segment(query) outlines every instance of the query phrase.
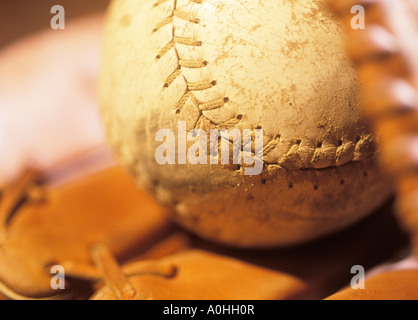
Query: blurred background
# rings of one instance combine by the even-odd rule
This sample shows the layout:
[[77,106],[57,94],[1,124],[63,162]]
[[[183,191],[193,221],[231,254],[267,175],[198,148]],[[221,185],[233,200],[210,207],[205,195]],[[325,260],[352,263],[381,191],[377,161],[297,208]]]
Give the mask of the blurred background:
[[[104,131],[102,127],[98,110],[97,87],[104,13],[110,1],[106,0],[68,0],[58,1],[44,0],[38,1],[28,0],[0,1],[0,188],[17,177],[25,167],[32,166],[42,170],[47,170],[65,161],[105,145]],[[55,5],[62,5],[65,10],[65,30],[51,30],[51,20],[56,14],[51,14],[51,8]]]
[[74,19],[100,12],[104,12],[110,1],[111,0],[62,0],[58,1],[46,0],[37,1],[31,0],[4,0],[0,2],[0,48],[23,36],[50,27],[50,23],[51,15],[50,11],[52,6],[57,5],[63,5],[66,11],[66,18],[68,22]]

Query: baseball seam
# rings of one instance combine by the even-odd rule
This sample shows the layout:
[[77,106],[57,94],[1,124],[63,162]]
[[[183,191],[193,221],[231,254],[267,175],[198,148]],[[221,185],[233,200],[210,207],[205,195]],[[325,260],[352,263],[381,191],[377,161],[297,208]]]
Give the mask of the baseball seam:
[[[153,30],[154,33],[161,28],[171,23],[173,27],[172,31],[173,35],[171,41],[161,48],[156,57],[157,60],[161,59],[168,52],[173,49],[177,58],[177,65],[175,69],[167,78],[163,86],[165,90],[178,78],[182,76],[187,86],[185,92],[176,105],[176,111],[178,115],[189,99],[198,108],[200,112],[222,108],[229,99],[226,97],[222,97],[204,102],[199,102],[193,93],[194,92],[201,91],[213,88],[217,84],[216,80],[196,82],[190,82],[183,74],[182,69],[186,68],[191,69],[197,69],[207,67],[208,62],[203,60],[192,60],[182,59],[176,47],[177,44],[194,47],[202,47],[202,42],[193,38],[183,37],[177,36],[175,32],[174,18],[178,18],[193,24],[198,24],[200,20],[181,8],[177,8],[177,1],[174,0],[173,10],[170,16],[163,19]],[[156,7],[169,0],[162,0],[154,4],[154,7]],[[201,4],[204,0],[190,0],[191,3]]]
[[[310,168],[320,169],[330,167],[340,166],[352,161],[362,161],[375,155],[376,151],[374,138],[367,133],[359,136],[354,140],[339,140],[336,145],[325,141],[314,141],[307,139],[295,139],[291,141],[282,139],[279,133],[276,137],[264,136],[265,145],[263,150],[264,158],[267,165],[278,165],[287,168],[297,168],[301,169]],[[174,50],[177,60],[177,65],[175,69],[167,78],[163,86],[166,90],[177,79],[182,76],[186,84],[186,90],[175,106],[176,113],[179,115],[186,103],[190,101],[199,111],[199,119],[186,119],[186,121],[194,121],[194,128],[203,126],[204,119],[213,123],[205,116],[204,112],[223,108],[229,101],[229,97],[221,97],[208,101],[198,101],[194,93],[200,91],[208,90],[217,85],[217,80],[196,82],[189,82],[182,70],[186,68],[193,69],[208,68],[208,61],[202,60],[192,60],[182,59],[175,45],[183,45],[202,49],[203,42],[192,37],[180,37],[176,34],[175,17],[198,26],[200,19],[183,7],[179,8],[176,0],[170,1],[174,1],[173,9],[170,15],[159,22],[152,31],[155,32],[168,25],[172,24],[172,38],[170,42],[161,47],[156,56],[157,61],[171,50]],[[238,115],[216,124],[216,128],[233,128],[241,122],[243,115]],[[159,0],[153,5],[156,7],[170,0]],[[192,3],[202,4],[205,0],[188,0]]]

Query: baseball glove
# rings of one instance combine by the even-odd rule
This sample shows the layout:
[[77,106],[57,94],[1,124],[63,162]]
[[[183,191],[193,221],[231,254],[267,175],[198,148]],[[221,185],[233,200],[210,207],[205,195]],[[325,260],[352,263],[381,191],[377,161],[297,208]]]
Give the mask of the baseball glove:
[[348,288],[329,297],[327,300],[418,300],[418,270],[399,270],[381,274],[373,277],[365,281],[365,286],[366,290],[356,290],[352,288]]
[[[51,265],[92,264],[91,247],[100,244],[106,244],[115,254],[122,261],[143,251],[152,244],[171,232],[171,227],[166,217],[166,210],[158,205],[149,197],[137,189],[132,179],[120,167],[111,167],[59,185],[52,185],[42,178],[46,176],[33,170],[27,170],[18,181],[5,187],[0,202],[0,293],[8,297],[17,299],[36,298],[61,297],[70,291],[76,293],[69,280],[65,290],[54,290],[51,286]],[[69,276],[65,267],[65,278]]]
[[107,285],[97,291],[92,300],[136,299],[145,300],[153,299],[160,300],[280,300],[289,298],[307,288],[306,284],[300,280],[284,273],[266,269],[224,256],[200,250],[190,250],[155,261],[147,261],[131,263],[120,267],[115,263],[109,268],[109,251],[103,248],[96,248],[96,257],[98,264],[103,266],[104,260],[108,267],[101,267]]
[[[414,0],[329,0],[333,9],[342,19],[347,35],[347,44],[348,52],[358,70],[363,98],[364,112],[367,116],[379,139],[382,163],[394,180],[398,196],[397,205],[400,219],[411,234],[416,256],[418,253],[418,96],[418,3]],[[356,29],[351,26],[352,15],[350,10],[355,5],[360,5],[365,9],[366,25],[364,29]]]

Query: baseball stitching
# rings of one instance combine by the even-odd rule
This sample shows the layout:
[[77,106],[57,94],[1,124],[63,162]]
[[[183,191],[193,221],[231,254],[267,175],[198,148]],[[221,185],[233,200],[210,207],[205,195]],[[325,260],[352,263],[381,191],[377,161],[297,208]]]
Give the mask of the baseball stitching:
[[[336,145],[325,141],[319,142],[315,141],[295,139],[291,141],[283,141],[279,135],[274,137],[264,136],[264,159],[267,165],[278,165],[286,168],[299,169],[315,168],[319,169],[344,165],[352,161],[360,161],[365,160],[375,155],[376,151],[374,138],[367,133],[357,137],[354,141],[349,140],[345,141],[339,140]],[[160,0],[154,4],[154,8],[168,1],[174,1],[173,9],[170,15],[162,20],[156,25],[152,31],[154,33],[171,23],[173,36],[170,42],[162,46],[155,58],[159,61],[169,50],[174,50],[177,60],[177,65],[174,71],[167,78],[162,89],[167,89],[177,78],[182,77],[186,84],[186,90],[175,106],[176,114],[180,115],[185,104],[189,101],[198,109],[199,117],[194,119],[189,117],[184,120],[188,122],[193,122],[193,128],[203,128],[205,122],[209,122],[212,127],[228,129],[235,126],[241,122],[243,115],[235,116],[219,124],[214,124],[204,116],[204,111],[208,111],[223,108],[229,101],[228,97],[220,97],[207,101],[198,101],[194,93],[210,89],[217,85],[217,80],[196,82],[190,82],[181,70],[188,68],[192,69],[203,68],[208,68],[208,62],[203,60],[188,60],[181,56],[175,45],[184,45],[202,49],[202,41],[192,37],[179,37],[176,33],[175,18],[180,19],[190,24],[199,25],[200,19],[190,12],[190,6],[178,6],[177,0]],[[200,5],[206,0],[189,0],[189,5]]]

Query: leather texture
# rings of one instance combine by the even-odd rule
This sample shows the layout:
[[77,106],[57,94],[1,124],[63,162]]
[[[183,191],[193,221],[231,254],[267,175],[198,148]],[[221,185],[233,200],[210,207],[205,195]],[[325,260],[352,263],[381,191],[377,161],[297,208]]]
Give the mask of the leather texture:
[[119,167],[112,167],[54,187],[34,184],[36,174],[25,174],[18,182],[4,188],[0,202],[0,214],[3,219],[0,234],[0,280],[2,291],[15,297],[46,297],[55,295],[57,292],[51,289],[51,278],[50,267],[56,264],[69,263],[92,264],[90,246],[100,243],[106,244],[122,260],[146,249],[156,241],[169,233],[171,228],[167,218],[167,210],[159,205],[136,187],[134,181]]
[[[0,298],[25,299],[125,299],[291,299],[296,298],[323,299],[348,283],[351,276],[348,271],[355,263],[370,267],[391,257],[406,245],[406,239],[397,226],[388,205],[358,225],[331,237],[302,246],[283,249],[265,250],[247,250],[228,248],[192,236],[183,230],[170,225],[167,211],[155,203],[149,196],[138,190],[133,181],[120,167],[113,167],[88,174],[79,175],[58,185],[43,181],[39,177],[57,177],[29,170],[19,180],[3,189],[0,205],[0,211],[3,219],[2,238],[0,248]],[[52,290],[50,284],[53,276],[48,268],[52,265],[61,265],[65,271],[66,290]]]
[[[200,250],[189,250],[161,259],[157,262],[148,261],[147,264],[154,263],[157,270],[163,266],[168,270],[172,267],[172,272],[140,272],[144,267],[144,262],[132,263],[122,267],[123,272],[126,276],[126,280],[131,286],[133,290],[130,299],[151,300],[279,300],[288,299],[307,288],[301,280],[287,274],[263,268],[224,256]],[[91,299],[96,300],[114,300],[121,296],[111,282],[98,291]]]
[[418,300],[418,270],[414,269],[415,270],[408,270],[394,271],[377,275],[365,281],[365,290],[357,290],[349,288],[330,296],[327,300]]

